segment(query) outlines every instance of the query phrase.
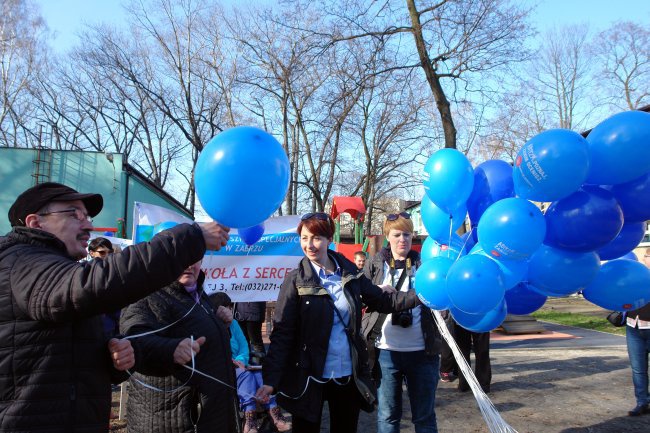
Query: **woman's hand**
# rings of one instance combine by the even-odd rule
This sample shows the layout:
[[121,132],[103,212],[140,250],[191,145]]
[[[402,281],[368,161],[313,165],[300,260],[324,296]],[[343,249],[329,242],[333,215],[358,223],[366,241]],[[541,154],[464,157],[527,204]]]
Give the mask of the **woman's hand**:
[[193,341],[189,338],[186,338],[179,343],[174,352],[173,356],[174,362],[178,364],[183,365],[191,361],[193,356],[196,356],[200,351],[200,347],[206,342],[206,338],[202,336],[197,339]]
[[263,404],[265,404],[269,403],[270,397],[273,393],[274,389],[272,386],[266,385],[262,385],[257,391],[255,396],[256,400]]
[[233,359],[232,361],[234,365],[238,368],[243,369],[247,368],[246,367],[243,362],[239,361],[240,360]]

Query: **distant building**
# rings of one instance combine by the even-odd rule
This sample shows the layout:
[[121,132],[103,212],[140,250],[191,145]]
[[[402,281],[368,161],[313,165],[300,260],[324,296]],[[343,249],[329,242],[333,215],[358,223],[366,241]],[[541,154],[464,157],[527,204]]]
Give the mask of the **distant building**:
[[104,201],[103,211],[94,218],[94,227],[118,229],[116,236],[130,238],[132,229],[133,202],[138,201],[158,205],[178,212],[192,219],[191,212],[174,198],[147,179],[125,161],[122,154],[96,152],[2,147],[0,153],[0,234],[6,233],[11,229],[7,217],[8,209],[19,194],[26,189],[39,183],[51,181],[65,184],[81,192],[94,192],[102,194]]

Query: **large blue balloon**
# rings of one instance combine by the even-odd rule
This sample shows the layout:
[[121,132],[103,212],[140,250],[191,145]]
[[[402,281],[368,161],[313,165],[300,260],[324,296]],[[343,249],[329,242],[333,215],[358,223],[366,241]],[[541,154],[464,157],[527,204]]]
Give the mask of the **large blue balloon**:
[[613,186],[610,190],[616,198],[623,211],[625,222],[641,222],[650,219],[650,173],[642,176],[631,181]]
[[510,197],[514,197],[513,170],[511,165],[502,160],[488,160],[478,165],[474,170],[474,184],[472,192],[467,201],[467,209],[473,226],[477,225],[482,215],[489,206],[502,199]]
[[238,228],[251,227],[261,223],[273,214],[283,202],[289,185],[289,162],[285,151],[275,138],[261,129],[250,127],[235,127],[219,134],[210,140],[199,156],[195,169],[195,183],[196,193],[204,209],[214,220],[227,226]]
[[594,251],[604,246],[616,238],[623,226],[623,213],[612,193],[600,187],[586,185],[578,191],[567,197],[552,204],[545,213],[547,231],[544,243],[551,246],[576,251]]
[[422,221],[430,237],[442,243],[449,243],[450,239],[450,234],[455,232],[464,222],[467,212],[464,204],[458,208],[449,213],[443,210],[435,204],[425,195],[420,204]]
[[456,233],[452,233],[452,240],[450,245],[446,243],[441,243],[430,237],[426,238],[422,245],[421,252],[421,259],[423,262],[437,257],[445,257],[455,261],[460,257],[466,254],[466,250],[464,248],[464,243]]
[[593,184],[601,184],[610,185],[628,182],[650,172],[650,152],[647,151],[647,147],[650,142],[650,114],[639,111],[627,111],[615,115],[598,124],[587,136],[587,141],[589,146],[590,168],[586,183]]
[[507,314],[506,300],[502,300],[497,307],[483,314],[468,314],[451,306],[450,311],[455,321],[461,326],[469,331],[479,333],[488,332],[500,326]]
[[547,299],[547,297],[530,288],[529,282],[522,282],[506,292],[505,299],[508,313],[515,315],[526,315],[536,311],[543,306]]
[[546,202],[558,200],[569,195],[575,191],[585,182],[589,169],[589,160],[588,145],[585,139],[579,134],[573,131],[564,129],[555,129],[545,131],[533,137],[521,148],[517,155],[513,172],[514,188],[517,196],[530,200]]
[[603,264],[600,271],[594,280],[583,291],[583,296],[591,302],[605,309],[617,311],[630,310],[639,308],[650,302],[650,270],[644,265],[635,261],[623,259],[619,260],[613,260]]
[[504,277],[504,286],[507,291],[515,286],[526,277],[528,270],[528,262],[524,260],[495,260],[483,250],[480,244],[476,244],[469,254],[479,254],[494,260],[502,272]]
[[645,234],[646,228],[646,222],[629,222],[625,221],[623,227],[615,239],[603,247],[597,250],[597,252],[601,260],[611,260],[621,257],[630,252],[641,242]]
[[178,225],[178,223],[173,221],[166,221],[154,225],[153,231],[153,235],[155,235],[163,231],[171,228],[177,225]]
[[418,296],[423,303],[429,308],[443,310],[448,308],[450,302],[447,293],[446,283],[447,274],[454,261],[444,257],[437,257],[423,262],[417,270],[415,277],[415,289]]
[[600,261],[598,255],[594,252],[576,252],[554,248],[543,244],[533,255],[529,262],[528,281],[538,292],[547,296],[565,296],[580,290],[590,283],[596,276],[600,267]]
[[263,223],[256,225],[251,227],[238,229],[238,233],[243,242],[247,245],[252,245],[255,243],[263,236],[265,228]]
[[484,250],[496,259],[525,260],[541,245],[545,235],[546,227],[543,214],[536,206],[527,200],[519,198],[506,198],[495,203],[488,208],[482,216],[478,226],[478,239]]
[[455,149],[445,148],[437,151],[430,156],[424,167],[423,178],[423,183],[425,191],[430,200],[447,213],[450,213],[458,209],[461,205],[465,204],[472,190],[473,184],[473,170],[471,165],[465,155]]
[[448,273],[447,280],[448,295],[452,305],[459,310],[469,314],[483,314],[495,308],[503,299],[505,291],[503,275],[496,263],[487,257],[479,255],[468,255],[462,257],[452,265]]

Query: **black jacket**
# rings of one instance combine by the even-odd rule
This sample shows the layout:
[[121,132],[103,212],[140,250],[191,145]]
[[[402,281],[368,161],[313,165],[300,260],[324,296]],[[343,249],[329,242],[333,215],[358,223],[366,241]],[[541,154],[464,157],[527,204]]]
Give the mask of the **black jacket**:
[[187,266],[199,260],[204,255],[205,245],[200,228],[184,224],[156,236],[151,242],[136,245],[106,259],[78,262],[67,255],[65,245],[57,238],[41,230],[16,228],[5,237],[0,237],[0,432],[107,432],[110,413],[112,366],[99,314],[118,310],[175,280]]
[[[440,353],[442,346],[442,340],[431,312],[425,305],[420,305],[421,313],[421,327],[425,345],[425,354],[429,356],[434,356]],[[372,260],[366,262],[364,269],[364,273],[374,284],[379,285],[383,283],[384,279],[384,269],[386,250],[385,248],[373,256]],[[370,306],[367,311],[362,320],[362,332],[366,340],[370,332],[381,317],[380,312]],[[413,266],[417,269],[420,264],[420,256],[416,251],[412,250],[408,253],[413,260]],[[374,355],[374,341],[368,341],[368,345],[371,352],[370,361],[370,368],[373,369],[376,359]],[[409,292],[414,292],[414,290],[409,290]]]
[[234,319],[240,322],[244,321],[259,322],[263,322],[265,317],[266,309],[266,302],[239,302],[235,303],[234,312]]
[[[127,405],[127,424],[129,432],[165,432],[169,433],[194,432],[195,423],[198,432],[223,433],[234,431],[235,409],[234,375],[229,333],[223,322],[217,318],[209,300],[202,292],[203,273],[198,284],[201,294],[199,306],[180,283],[176,282],[123,310],[120,322],[120,330],[125,335],[135,335],[173,325],[159,332],[131,340],[136,352],[136,373],[131,380]],[[224,385],[174,363],[173,354],[178,344],[190,336],[196,338],[207,337],[195,359],[195,368],[225,383]],[[135,379],[167,392],[155,391],[145,387]]]
[[[298,268],[287,275],[282,285],[274,313],[274,323],[269,350],[264,362],[263,372],[264,384],[273,386],[276,392],[283,392],[292,397],[302,395],[309,376],[321,379],[326,358],[331,330],[333,325],[334,305],[331,297],[323,287],[309,260],[303,257]],[[371,305],[379,311],[390,312],[413,308],[418,302],[414,292],[390,294],[373,285],[349,260],[337,253],[328,250],[329,255],[337,261],[342,271],[342,286],[350,308],[350,330],[352,341],[350,346],[354,380],[359,394],[349,398],[359,400],[360,406],[367,410],[374,408],[377,394],[369,374],[365,341],[360,334],[361,316],[361,297],[366,305]],[[279,404],[288,411],[316,423],[322,404],[322,388],[312,381],[301,398],[293,399],[278,394],[277,399]]]

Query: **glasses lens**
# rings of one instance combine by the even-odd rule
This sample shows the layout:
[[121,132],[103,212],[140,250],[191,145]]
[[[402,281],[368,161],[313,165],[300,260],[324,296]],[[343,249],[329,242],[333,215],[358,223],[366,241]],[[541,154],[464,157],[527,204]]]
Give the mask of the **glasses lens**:
[[410,219],[411,215],[407,212],[402,212],[398,214],[388,214],[386,217],[388,221],[393,221],[397,220],[400,216],[406,219]]
[[307,220],[313,218],[324,221],[328,221],[330,219],[329,218],[328,214],[321,212],[311,212],[313,213],[308,213],[303,215],[301,218],[302,221]]

